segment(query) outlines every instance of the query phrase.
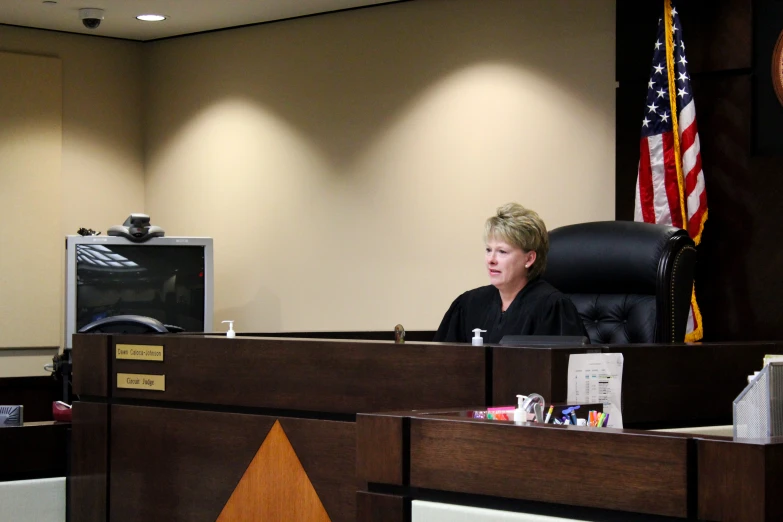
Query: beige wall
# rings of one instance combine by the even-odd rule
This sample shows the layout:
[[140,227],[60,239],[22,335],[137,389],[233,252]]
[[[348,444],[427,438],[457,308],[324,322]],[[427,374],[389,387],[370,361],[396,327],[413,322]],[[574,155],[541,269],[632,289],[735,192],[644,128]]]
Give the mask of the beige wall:
[[0,101],[0,206],[4,214],[0,222],[0,237],[4,238],[0,258],[0,347],[59,346],[61,299],[60,263],[62,256],[60,220],[62,216],[59,205],[62,192],[60,171],[62,143],[62,97],[61,62],[58,58],[0,52],[0,76],[3,80]]
[[59,57],[62,62],[62,106],[63,128],[62,163],[62,234],[75,234],[79,227],[91,228],[105,232],[109,226],[122,223],[129,213],[141,211],[144,207],[143,122],[140,116],[143,78],[142,72],[143,43],[14,27],[0,25],[0,51]]
[[[390,329],[399,321],[409,329],[434,329],[451,300],[462,291],[485,283],[481,238],[482,221],[500,204],[514,199],[538,210],[550,226],[614,217],[614,0],[554,0],[544,3],[521,0],[420,0],[145,44],[0,25],[0,51],[55,57],[62,62],[62,140],[58,226],[64,236],[84,226],[104,231],[134,211],[145,211],[171,235],[207,235],[216,238],[216,321],[235,318],[239,331],[294,330]],[[52,353],[0,351],[0,375],[33,375]]]
[[[140,116],[142,89],[142,44],[124,41],[5,26],[0,26],[0,51],[58,58],[62,66],[61,112],[62,124],[62,142],[57,197],[53,203],[52,218],[48,225],[57,229],[59,259],[57,265],[59,271],[55,276],[59,293],[56,320],[62,317],[62,256],[64,252],[64,235],[76,233],[79,227],[91,228],[105,232],[108,227],[122,222],[129,213],[144,210],[143,142],[142,138],[143,122]],[[52,350],[45,352],[0,351],[0,376],[43,374],[42,363],[51,361]],[[39,227],[27,227],[37,208],[31,204],[11,217],[23,233],[40,233]],[[0,333],[0,346],[17,346],[18,331],[3,329]],[[13,252],[11,239],[4,235],[2,244],[3,256]],[[0,79],[0,97],[8,94],[7,79]],[[34,293],[21,292],[14,299],[34,299]],[[47,344],[61,345],[62,335],[58,333]],[[40,158],[29,157],[25,161],[34,167]],[[19,330],[28,330],[31,325],[16,325]],[[33,85],[42,78],[34,76],[29,79]],[[17,75],[23,79],[29,75],[20,70]],[[50,281],[52,275],[48,274],[42,280]],[[1,146],[8,143],[3,136]]]
[[391,329],[397,322],[409,329],[434,329],[453,298],[466,289],[486,284],[481,236],[484,219],[500,204],[515,200],[538,210],[550,228],[570,223],[614,218],[614,1],[549,0],[421,0],[157,42],[145,46],[149,68],[146,73],[146,211],[171,235],[203,235],[215,237],[215,320],[236,319],[238,331]]

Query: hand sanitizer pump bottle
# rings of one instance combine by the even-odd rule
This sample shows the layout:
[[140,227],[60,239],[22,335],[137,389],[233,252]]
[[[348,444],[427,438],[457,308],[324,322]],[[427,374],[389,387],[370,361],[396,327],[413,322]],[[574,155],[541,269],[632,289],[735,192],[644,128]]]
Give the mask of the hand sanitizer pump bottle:
[[517,395],[518,402],[517,407],[514,411],[513,418],[515,424],[521,424],[527,422],[527,414],[522,406],[524,402],[528,397],[524,395]]
[[226,321],[222,321],[222,323],[229,323],[229,329],[226,333],[226,337],[230,338],[234,338],[236,335],[235,330],[234,332],[233,326],[234,320],[224,320]]
[[483,344],[483,338],[481,337],[481,333],[485,333],[487,331],[477,328],[476,328],[471,331],[474,333],[474,337],[472,339],[472,345],[475,346],[482,346]]

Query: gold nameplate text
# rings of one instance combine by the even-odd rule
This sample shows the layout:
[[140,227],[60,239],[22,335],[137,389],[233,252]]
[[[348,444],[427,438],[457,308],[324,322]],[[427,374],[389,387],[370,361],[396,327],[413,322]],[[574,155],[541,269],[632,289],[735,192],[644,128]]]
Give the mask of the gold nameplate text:
[[165,375],[130,374],[126,373],[117,373],[117,388],[149,390],[158,391],[165,391]]
[[122,344],[116,344],[116,359],[155,361],[163,361],[164,346],[155,345],[144,345]]

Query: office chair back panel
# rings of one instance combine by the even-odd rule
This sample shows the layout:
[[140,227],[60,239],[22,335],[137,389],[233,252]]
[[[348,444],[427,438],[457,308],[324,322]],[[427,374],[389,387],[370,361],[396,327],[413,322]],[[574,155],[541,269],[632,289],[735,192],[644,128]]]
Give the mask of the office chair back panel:
[[589,337],[592,344],[621,344],[650,342],[655,336],[656,320],[656,301],[654,296],[633,294],[569,294],[582,318]]
[[682,342],[684,338],[692,287],[696,253],[693,242],[684,230],[669,226],[623,221],[608,221],[570,225],[550,231],[550,249],[544,278],[571,298],[583,319],[592,343]]
[[149,317],[137,315],[118,315],[100,319],[86,325],[79,329],[77,333],[113,333],[134,334],[157,333],[168,333],[169,331],[165,325],[156,319]]

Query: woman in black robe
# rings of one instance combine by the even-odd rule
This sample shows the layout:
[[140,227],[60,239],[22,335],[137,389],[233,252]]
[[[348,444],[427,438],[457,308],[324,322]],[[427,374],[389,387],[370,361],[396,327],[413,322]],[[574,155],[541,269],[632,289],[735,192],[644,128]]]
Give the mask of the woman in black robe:
[[451,342],[471,342],[475,327],[487,331],[483,335],[485,343],[498,343],[505,335],[550,335],[587,336],[582,320],[571,300],[541,278],[545,269],[549,244],[546,226],[537,213],[516,203],[509,203],[497,209],[497,213],[486,221],[484,237],[486,245],[485,259],[491,284],[464,293],[457,298],[446,313],[434,337],[434,341]]

